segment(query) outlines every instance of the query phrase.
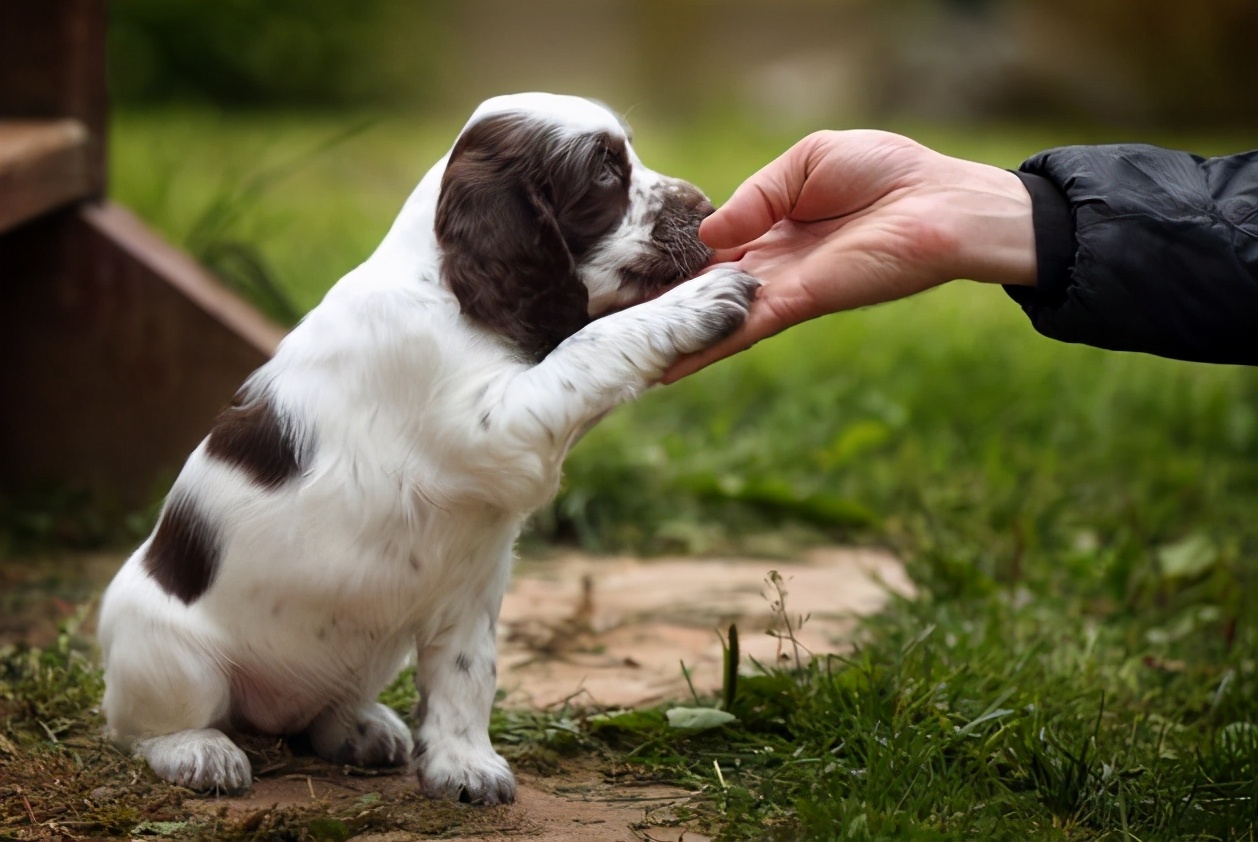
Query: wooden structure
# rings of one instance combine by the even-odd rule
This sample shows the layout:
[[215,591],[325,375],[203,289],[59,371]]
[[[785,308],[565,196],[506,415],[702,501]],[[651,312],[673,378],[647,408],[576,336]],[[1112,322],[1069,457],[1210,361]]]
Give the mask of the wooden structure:
[[0,0],[0,497],[41,485],[88,491],[105,508],[131,507],[155,500],[244,378],[271,355],[283,333],[179,250],[170,247],[123,208],[106,200],[106,120],[105,44],[107,13],[105,0]]

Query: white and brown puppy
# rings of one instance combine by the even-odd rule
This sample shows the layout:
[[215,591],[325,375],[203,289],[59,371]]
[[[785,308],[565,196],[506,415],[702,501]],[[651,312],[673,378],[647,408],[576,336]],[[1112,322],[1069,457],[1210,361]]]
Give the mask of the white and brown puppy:
[[[702,268],[710,254],[695,234],[711,206],[696,188],[643,167],[619,118],[591,101],[541,93],[491,98],[476,111],[448,155],[425,176],[376,253],[340,281],[243,386],[175,480],[155,531],[122,568],[104,596],[99,630],[106,670],[105,715],[114,738],[145,758],[160,777],[199,790],[239,791],[251,783],[250,763],[227,733],[307,734],[317,753],[336,762],[388,766],[414,762],[423,793],[484,803],[511,802],[516,786],[508,764],[491,748],[487,728],[495,690],[495,626],[519,530],[527,515],[554,495],[568,448],[605,412],[649,387],[676,357],[709,346],[741,323],[759,284],[746,274],[723,267],[657,295]],[[375,700],[414,651],[420,701],[416,737],[396,715]]]

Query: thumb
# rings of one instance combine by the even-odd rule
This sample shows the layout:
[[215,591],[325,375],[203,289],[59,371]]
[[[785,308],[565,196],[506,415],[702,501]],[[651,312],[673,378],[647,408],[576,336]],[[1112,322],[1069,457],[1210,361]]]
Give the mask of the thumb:
[[801,153],[802,143],[796,145],[749,178],[737,188],[729,200],[701,223],[699,235],[704,243],[716,249],[730,249],[750,242],[761,236],[793,210],[807,176],[806,155]]

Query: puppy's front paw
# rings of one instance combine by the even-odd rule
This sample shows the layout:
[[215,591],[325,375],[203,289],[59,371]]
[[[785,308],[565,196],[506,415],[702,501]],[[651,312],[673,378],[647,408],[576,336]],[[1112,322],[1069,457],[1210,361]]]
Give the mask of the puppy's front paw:
[[197,729],[149,738],[137,742],[134,750],[136,755],[144,758],[158,776],[172,783],[201,792],[226,793],[239,793],[251,785],[251,766],[243,750],[221,731],[214,729]]
[[761,283],[757,278],[733,266],[721,266],[675,288],[659,300],[682,306],[680,324],[673,324],[670,335],[679,354],[693,353],[709,347],[732,333],[744,322]]
[[417,740],[413,756],[417,769],[419,788],[427,797],[462,801],[483,806],[513,803],[516,796],[516,783],[508,763],[488,746],[477,746],[466,740],[435,740],[426,743],[422,737]]
[[366,767],[406,766],[412,750],[412,741],[408,727],[390,708],[378,703],[373,703],[366,708],[351,712],[339,711],[326,713],[314,722],[309,731],[312,746],[317,754],[335,763]]

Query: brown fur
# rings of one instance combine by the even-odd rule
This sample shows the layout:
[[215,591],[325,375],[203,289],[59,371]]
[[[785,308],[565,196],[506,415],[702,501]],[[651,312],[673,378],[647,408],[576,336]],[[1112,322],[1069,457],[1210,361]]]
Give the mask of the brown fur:
[[443,270],[446,282],[459,301],[463,312],[516,344],[527,358],[538,361],[588,322],[588,293],[576,273],[577,261],[620,221],[628,205],[629,166],[623,141],[603,134],[573,140],[561,137],[519,113],[489,117],[466,130],[453,149],[444,175],[435,220],[436,237],[444,255]]
[[247,472],[256,483],[270,489],[275,489],[299,473],[297,454],[290,436],[286,434],[274,409],[265,397],[254,397],[245,389],[241,389],[234,398],[232,405],[221,413],[215,421],[207,442],[207,454]]
[[185,500],[173,499],[165,508],[144,561],[147,571],[164,590],[187,604],[192,604],[208,589],[216,573],[219,549],[217,538],[209,525],[190,503]]
[[697,232],[700,222],[713,212],[713,206],[698,189],[687,185],[666,193],[651,234],[652,253],[645,254],[629,266],[622,269],[620,273],[626,282],[638,284],[643,290],[649,292],[671,284],[698,271],[708,262],[712,254],[711,250],[698,239]]

